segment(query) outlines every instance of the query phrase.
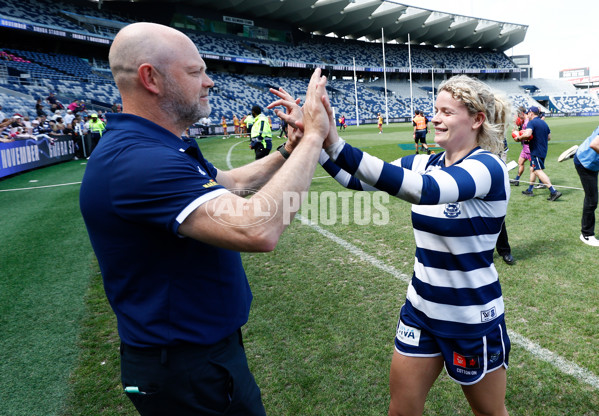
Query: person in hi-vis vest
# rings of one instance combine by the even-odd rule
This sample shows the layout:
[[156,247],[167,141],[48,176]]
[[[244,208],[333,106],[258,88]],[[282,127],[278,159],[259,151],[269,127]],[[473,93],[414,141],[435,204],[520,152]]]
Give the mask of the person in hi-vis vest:
[[105,128],[105,123],[100,119],[96,113],[92,113],[90,119],[88,123],[88,130],[90,134],[91,140],[91,144],[90,155],[95,148],[98,144],[101,138]]
[[255,118],[252,126],[251,133],[250,148],[255,151],[256,159],[257,160],[269,154],[272,147],[272,133],[270,124],[268,118],[261,112],[261,108],[255,104],[252,108],[252,116]]
[[419,152],[419,142],[428,154],[430,154],[429,148],[426,142],[426,137],[428,130],[428,120],[420,110],[415,110],[415,116],[413,119],[414,133],[414,137],[416,153],[417,155]]

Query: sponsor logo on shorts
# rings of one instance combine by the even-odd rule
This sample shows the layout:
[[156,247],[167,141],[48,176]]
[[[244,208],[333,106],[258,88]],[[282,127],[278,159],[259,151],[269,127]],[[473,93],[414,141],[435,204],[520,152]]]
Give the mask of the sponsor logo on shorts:
[[456,372],[467,376],[476,376],[478,375],[478,371],[474,370],[465,370],[461,368],[457,367],[456,370]]
[[492,363],[496,362],[499,358],[501,356],[501,352],[497,352],[492,354],[489,356],[489,362]]
[[469,369],[476,369],[480,368],[480,361],[478,356],[467,356],[454,352],[453,353],[453,364],[458,367]]
[[408,326],[404,324],[400,321],[398,327],[396,336],[398,340],[405,344],[414,346],[418,346],[420,338],[421,333],[420,329]]
[[496,308],[494,307],[491,308],[487,310],[481,311],[481,322],[487,322],[492,320],[496,318],[497,316]]

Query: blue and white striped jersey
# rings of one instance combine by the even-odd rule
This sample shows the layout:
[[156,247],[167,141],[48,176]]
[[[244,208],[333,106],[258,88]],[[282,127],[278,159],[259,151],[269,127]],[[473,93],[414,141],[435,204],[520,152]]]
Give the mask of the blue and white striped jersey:
[[345,187],[357,190],[381,190],[412,203],[412,217],[416,246],[414,269],[404,308],[425,328],[440,337],[478,337],[490,330],[504,314],[504,304],[497,272],[493,263],[493,255],[498,235],[505,217],[510,190],[506,166],[497,156],[478,147],[460,161],[445,168],[445,153],[430,155],[412,155],[387,163],[341,142],[321,154],[320,162],[327,172]]

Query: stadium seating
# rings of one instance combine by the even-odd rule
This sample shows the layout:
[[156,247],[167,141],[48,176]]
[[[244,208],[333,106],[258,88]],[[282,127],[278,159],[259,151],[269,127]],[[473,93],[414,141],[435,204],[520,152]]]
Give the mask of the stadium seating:
[[[229,122],[235,114],[241,119],[255,104],[265,108],[275,97],[267,92],[269,88],[283,87],[293,95],[302,98],[308,81],[292,70],[283,70],[308,64],[332,68],[328,88],[331,101],[337,113],[354,119],[356,112],[356,89],[359,119],[374,119],[378,113],[388,113],[390,118],[411,117],[416,108],[430,115],[433,109],[430,69],[436,68],[435,88],[452,72],[491,72],[495,69],[511,70],[517,67],[504,53],[477,49],[444,49],[421,45],[412,46],[409,54],[407,45],[391,43],[385,45],[385,63],[382,58],[381,44],[321,36],[309,36],[293,44],[215,34],[188,32],[206,60],[235,58],[247,62],[244,75],[222,72],[225,67],[217,65],[218,71],[209,73],[216,83],[211,95],[212,119],[219,120],[224,115]],[[112,79],[107,62],[100,60],[90,61],[71,55],[41,52],[7,47],[0,50],[0,99],[6,113],[12,111],[31,116],[34,112],[36,98],[45,98],[52,90],[64,104],[81,98],[103,110],[120,101],[119,93]],[[119,27],[135,20],[124,16],[93,8],[84,3],[43,0],[7,0],[0,3],[0,12],[5,18],[112,38]],[[599,112],[599,102],[594,94],[577,94],[575,88],[565,82],[534,79],[535,90],[549,96],[552,109],[565,112]],[[536,105],[547,111],[524,86],[532,82],[485,75],[485,81],[507,95],[515,107]],[[354,58],[363,76],[355,86],[353,80],[341,77],[352,71]],[[411,67],[416,75],[411,88],[405,75],[410,64],[409,58],[411,54]],[[282,68],[281,71],[254,71],[251,63],[259,63],[261,67]],[[384,65],[388,69],[386,97],[381,69]],[[280,76],[258,75],[258,72],[280,73]]]
[[557,109],[558,111],[566,113],[580,113],[599,112],[599,100],[597,100],[596,96],[586,95],[571,95],[569,96],[551,96],[550,99],[552,103]]

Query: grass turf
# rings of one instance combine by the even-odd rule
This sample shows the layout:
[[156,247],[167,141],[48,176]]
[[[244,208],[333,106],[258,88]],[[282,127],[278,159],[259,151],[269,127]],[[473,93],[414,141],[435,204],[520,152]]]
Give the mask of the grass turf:
[[[271,254],[242,254],[255,297],[249,322],[243,329],[249,361],[261,389],[269,415],[385,415],[388,402],[388,373],[397,314],[405,296],[406,282],[375,267],[311,228],[294,221]],[[118,341],[114,317],[107,304],[91,249],[78,210],[76,185],[0,193],[2,246],[0,334],[4,359],[0,369],[4,381],[0,387],[0,415],[135,415],[134,409],[122,393],[119,380]],[[595,374],[599,374],[597,329],[599,325],[599,284],[596,278],[595,249],[578,242],[583,194],[571,160],[558,164],[555,159],[563,150],[582,141],[597,126],[598,118],[548,119],[552,132],[546,172],[564,194],[557,202],[546,202],[547,190],[536,190],[534,199],[519,194],[524,187],[513,187],[506,224],[517,265],[508,266],[496,257],[506,303],[507,328]],[[519,345],[513,345],[508,374],[507,408],[514,415],[599,415],[598,388],[565,373]],[[406,276],[411,275],[414,249],[409,204],[392,198],[384,205],[389,213],[389,224],[361,226],[341,221],[341,206],[337,207],[338,221],[322,227]],[[354,145],[387,161],[413,152],[397,145],[411,143],[410,125],[388,125],[381,136],[373,125],[350,128],[342,135]],[[70,162],[0,181],[0,190],[80,181],[84,166],[77,162]],[[443,373],[430,392],[425,415],[463,415],[471,413],[459,387]],[[219,168],[227,169],[227,154],[237,139],[201,139],[202,152]],[[319,168],[310,190],[317,193],[345,191]],[[229,161],[234,167],[252,160],[253,153],[243,144],[232,149]],[[511,142],[508,160],[517,160],[521,145]]]

